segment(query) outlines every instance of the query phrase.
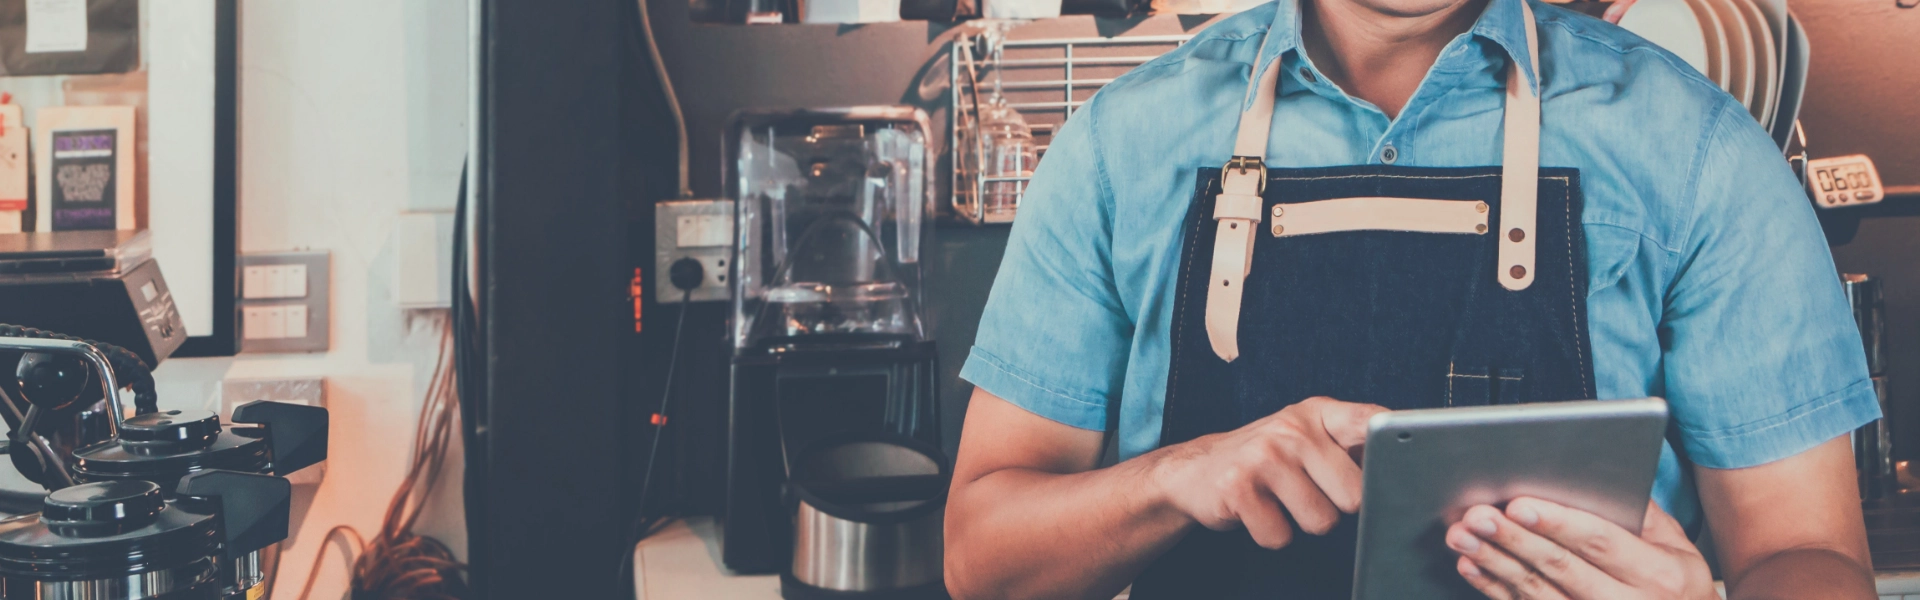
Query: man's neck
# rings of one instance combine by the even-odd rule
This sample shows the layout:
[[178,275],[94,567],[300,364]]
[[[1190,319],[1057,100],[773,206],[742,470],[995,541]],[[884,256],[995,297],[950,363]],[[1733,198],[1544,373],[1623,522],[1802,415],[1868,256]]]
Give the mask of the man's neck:
[[1320,71],[1349,94],[1375,104],[1390,118],[1397,118],[1440,53],[1451,40],[1470,29],[1489,0],[1464,0],[1419,14],[1399,14],[1367,6],[1379,0],[1301,0],[1303,45]]

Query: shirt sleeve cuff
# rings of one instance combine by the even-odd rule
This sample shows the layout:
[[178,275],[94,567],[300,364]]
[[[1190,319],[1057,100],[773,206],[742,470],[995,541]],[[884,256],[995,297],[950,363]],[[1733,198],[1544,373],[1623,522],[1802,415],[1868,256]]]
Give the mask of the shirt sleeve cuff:
[[1796,410],[1769,418],[1725,429],[1705,431],[1682,427],[1689,460],[1697,465],[1719,469],[1733,469],[1757,466],[1793,456],[1852,431],[1881,417],[1880,407],[1872,381],[1863,379],[1837,392],[1805,404]]
[[1027,411],[1047,419],[1076,428],[1097,431],[1105,431],[1107,413],[1105,399],[1081,398],[1045,385],[1032,375],[975,346],[972,350],[959,375],[963,379]]

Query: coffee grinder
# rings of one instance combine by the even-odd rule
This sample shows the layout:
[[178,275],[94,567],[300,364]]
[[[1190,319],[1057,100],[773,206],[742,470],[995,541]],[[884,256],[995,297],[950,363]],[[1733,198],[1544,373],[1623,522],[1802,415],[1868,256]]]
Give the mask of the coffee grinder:
[[921,253],[932,210],[932,168],[927,115],[913,106],[747,111],[735,115],[728,133],[728,195],[735,199],[735,251],[729,274],[734,308],[730,333],[733,343],[728,424],[727,484],[722,512],[722,559],[730,570],[745,573],[773,573],[790,563],[794,516],[785,489],[790,458],[817,440],[836,434],[867,432],[909,436],[940,448],[935,345],[924,325]]

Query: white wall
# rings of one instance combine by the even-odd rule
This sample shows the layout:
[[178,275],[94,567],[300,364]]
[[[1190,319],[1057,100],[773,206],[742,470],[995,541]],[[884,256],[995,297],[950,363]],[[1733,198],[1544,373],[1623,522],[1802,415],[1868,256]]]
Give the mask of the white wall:
[[[451,211],[468,139],[467,0],[335,0],[327,2],[242,2],[240,65],[240,251],[247,253],[310,249],[332,252],[332,350],[326,353],[169,360],[156,371],[162,406],[197,407],[209,404],[224,377],[323,376],[332,417],[331,455],[325,479],[308,506],[296,497],[296,531],[283,560],[275,591],[294,598],[326,530],[342,523],[372,535],[410,457],[412,431],[436,353],[439,335],[432,328],[445,312],[402,311],[391,300],[394,258],[390,231],[402,211]],[[458,446],[416,531],[445,541],[464,557],[466,545],[459,490]],[[341,598],[347,587],[346,566],[335,543],[315,587],[315,598]]]

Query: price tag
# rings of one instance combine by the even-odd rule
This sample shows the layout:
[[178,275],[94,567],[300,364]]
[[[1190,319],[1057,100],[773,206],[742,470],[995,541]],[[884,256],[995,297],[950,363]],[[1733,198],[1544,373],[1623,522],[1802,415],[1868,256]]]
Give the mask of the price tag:
[[1817,207],[1826,209],[1881,202],[1885,196],[1884,187],[1871,160],[1867,155],[1856,155],[1814,159],[1807,163],[1807,183],[1809,195]]

